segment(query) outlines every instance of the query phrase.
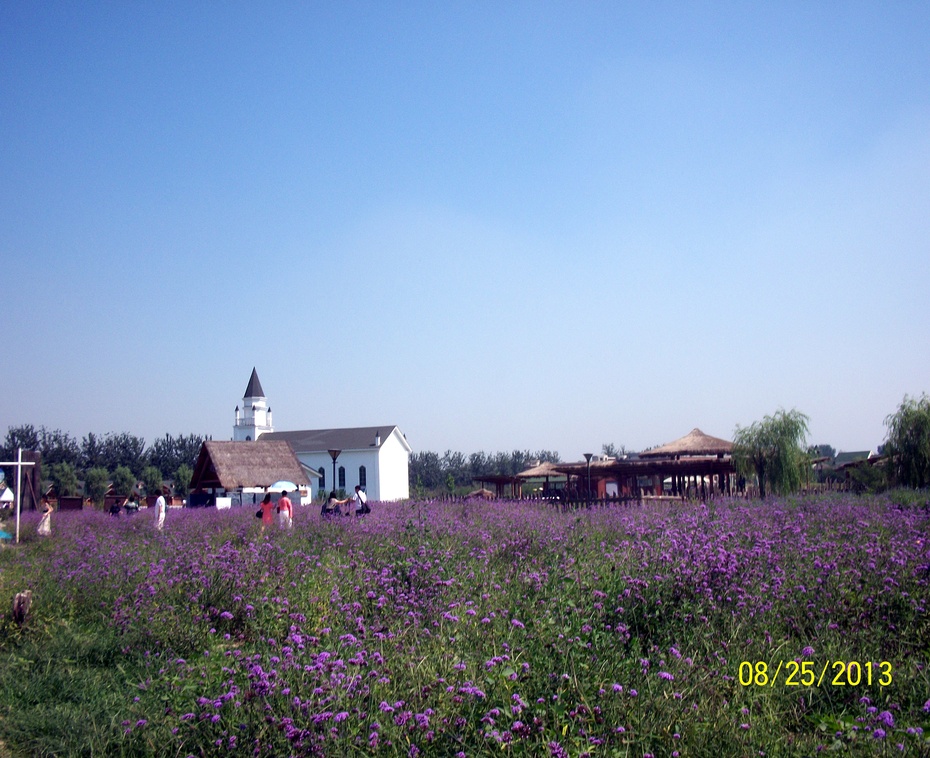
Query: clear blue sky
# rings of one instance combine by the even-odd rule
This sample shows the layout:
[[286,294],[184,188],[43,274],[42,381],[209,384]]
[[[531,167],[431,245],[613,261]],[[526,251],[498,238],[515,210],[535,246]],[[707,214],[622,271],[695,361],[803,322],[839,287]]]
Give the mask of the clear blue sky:
[[905,397],[930,390],[930,5],[924,2],[530,3],[395,3],[23,2],[0,4],[0,317],[4,359],[0,432],[24,422],[83,434],[127,431],[145,437],[196,432],[227,440],[252,367],[257,367],[279,430],[397,423],[416,451],[550,449],[573,461],[609,442],[635,449],[670,441],[697,427],[722,438],[783,406],[810,415],[811,441],[851,451],[876,446],[885,438],[884,420]]

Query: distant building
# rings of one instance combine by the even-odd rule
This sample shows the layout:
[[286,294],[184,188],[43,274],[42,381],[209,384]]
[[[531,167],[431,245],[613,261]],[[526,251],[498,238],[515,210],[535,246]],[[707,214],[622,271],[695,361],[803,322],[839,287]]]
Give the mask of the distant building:
[[313,476],[302,467],[289,445],[284,442],[261,444],[243,441],[215,441],[207,440],[203,443],[193,471],[189,503],[193,505],[219,504],[218,497],[226,497],[236,504],[256,503],[265,492],[300,491],[302,502],[305,495],[309,503]]
[[834,469],[838,470],[848,466],[858,464],[878,457],[877,452],[870,450],[863,451],[841,452],[836,455],[833,460],[833,465]]
[[[314,486],[320,491],[344,490],[350,494],[356,485],[360,485],[372,501],[393,501],[409,499],[409,459],[412,449],[400,429],[396,425],[274,432],[272,425],[271,411],[254,367],[242,403],[242,410],[237,405],[234,432],[234,441],[287,441],[303,467],[320,476],[314,479]],[[337,453],[335,463],[331,452]]]
[[[345,428],[267,433],[259,440],[286,440],[290,444],[301,463],[319,474],[318,487],[326,492],[341,489],[351,493],[359,484],[373,501],[389,501],[409,499],[409,456],[412,450],[402,432],[395,426]],[[334,464],[330,451],[339,451]]]

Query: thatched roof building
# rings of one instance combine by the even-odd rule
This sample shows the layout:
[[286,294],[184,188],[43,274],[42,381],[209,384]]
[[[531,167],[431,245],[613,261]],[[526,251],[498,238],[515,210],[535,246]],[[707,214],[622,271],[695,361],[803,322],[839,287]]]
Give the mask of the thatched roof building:
[[222,489],[228,492],[248,488],[267,489],[277,482],[284,481],[292,482],[298,486],[310,484],[309,475],[301,465],[288,442],[284,441],[250,442],[228,441],[205,441],[201,448],[191,482],[191,491],[201,491],[209,489]]
[[558,477],[566,477],[564,473],[556,469],[557,464],[549,462],[542,462],[515,475],[522,479]]
[[688,434],[674,441],[648,451],[640,453],[640,458],[651,458],[689,456],[722,456],[731,454],[733,446],[732,442],[705,434],[700,429],[695,428]]
[[696,428],[682,438],[630,458],[597,460],[556,465],[557,470],[575,478],[578,487],[585,490],[590,479],[592,491],[603,497],[607,482],[614,481],[620,494],[634,494],[647,486],[655,495],[669,490],[674,494],[690,491],[706,493],[733,491],[731,479],[735,473],[731,456],[733,446],[731,442],[708,435]]

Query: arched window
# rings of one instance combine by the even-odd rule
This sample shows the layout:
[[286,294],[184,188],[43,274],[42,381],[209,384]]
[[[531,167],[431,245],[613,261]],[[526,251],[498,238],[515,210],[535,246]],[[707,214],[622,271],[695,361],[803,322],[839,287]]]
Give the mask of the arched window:
[[345,468],[341,465],[338,470],[338,474],[339,488],[345,489]]
[[319,484],[320,488],[324,489],[326,488],[326,484],[325,467],[321,466],[319,470],[320,480]]
[[367,482],[366,467],[363,465],[359,467],[358,477],[359,481],[359,485],[363,488],[367,487]]

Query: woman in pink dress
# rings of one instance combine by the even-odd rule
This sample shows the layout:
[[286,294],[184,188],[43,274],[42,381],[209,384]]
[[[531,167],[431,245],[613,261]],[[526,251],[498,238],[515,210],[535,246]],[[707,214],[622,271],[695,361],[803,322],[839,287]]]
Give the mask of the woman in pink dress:
[[262,532],[264,532],[266,527],[273,525],[273,519],[274,503],[272,502],[270,493],[266,493],[260,506],[261,508]]

